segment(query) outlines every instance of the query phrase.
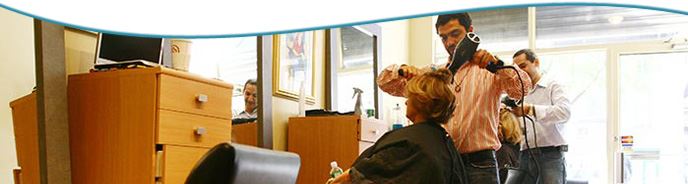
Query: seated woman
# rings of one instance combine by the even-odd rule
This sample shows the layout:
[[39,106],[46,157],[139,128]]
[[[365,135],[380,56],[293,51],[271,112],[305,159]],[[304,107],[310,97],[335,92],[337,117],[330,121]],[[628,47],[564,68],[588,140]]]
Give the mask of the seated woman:
[[406,85],[407,108],[406,115],[414,124],[410,126],[392,131],[385,134],[372,146],[364,151],[357,159],[349,170],[335,179],[333,183],[431,183],[435,184],[446,183],[465,183],[461,160],[449,135],[441,125],[446,123],[452,115],[455,108],[455,98],[451,90],[448,86],[451,79],[451,73],[444,68],[433,72],[429,72],[411,79]]
[[505,106],[500,109],[500,122],[498,128],[498,136],[502,145],[500,149],[496,151],[496,155],[498,164],[500,183],[505,183],[506,179],[507,181],[508,170],[518,168],[520,143],[522,139],[522,132],[518,124],[519,122],[516,118]]

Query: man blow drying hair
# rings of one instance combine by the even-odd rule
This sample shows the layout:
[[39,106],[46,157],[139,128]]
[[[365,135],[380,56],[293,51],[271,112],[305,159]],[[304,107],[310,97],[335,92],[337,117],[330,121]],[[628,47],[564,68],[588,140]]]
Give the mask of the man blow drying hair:
[[[457,72],[452,76],[453,80],[450,86],[456,99],[456,109],[453,116],[445,126],[451,137],[464,162],[464,166],[468,176],[468,183],[499,183],[495,151],[502,146],[497,135],[498,123],[498,113],[501,94],[505,92],[513,99],[520,99],[524,92],[531,89],[531,84],[527,74],[521,70],[498,70],[493,73],[487,70],[488,64],[499,61],[486,50],[477,50],[471,58],[458,68]],[[391,95],[403,97],[405,93],[407,81],[415,76],[449,66],[450,60],[445,64],[431,65],[420,68],[408,65],[390,65],[380,73],[377,81],[380,88]],[[444,46],[452,59],[454,55],[454,51],[458,44],[469,32],[474,32],[470,16],[466,13],[439,15],[435,26]],[[520,77],[523,82],[523,87],[522,85],[516,72],[520,73]],[[404,73],[403,77],[398,73]]]

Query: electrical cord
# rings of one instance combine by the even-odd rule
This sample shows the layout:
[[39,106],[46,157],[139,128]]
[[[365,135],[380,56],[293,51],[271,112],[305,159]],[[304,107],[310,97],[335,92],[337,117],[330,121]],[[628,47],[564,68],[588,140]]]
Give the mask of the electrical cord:
[[[524,123],[523,121],[524,127],[524,136],[527,141],[527,135],[525,131],[525,119],[526,117],[529,121],[530,120],[531,125],[533,128],[533,135],[535,143],[535,148],[537,148],[539,147],[537,141],[537,134],[536,129],[534,125],[534,120],[530,117],[529,116],[524,114],[523,116],[524,118]],[[540,169],[538,160],[532,155],[535,155],[531,152],[534,150],[531,150],[529,145],[526,143],[527,144],[526,146],[530,156],[531,156],[531,160],[532,160],[535,162],[536,166],[538,172],[536,176],[535,175],[537,184],[539,182],[541,169]],[[536,153],[540,156],[542,156],[542,152],[540,151],[539,151]]]
[[[533,132],[535,144],[536,149],[538,147],[537,142],[537,134],[535,128],[534,122],[532,118],[525,114],[523,114],[522,119],[523,117],[524,137],[526,145],[526,151],[529,155],[531,160],[533,160],[536,166],[536,168],[537,172],[535,177],[536,179],[535,184],[539,183],[540,178],[541,168],[538,161],[534,156],[533,151],[530,147],[528,141],[526,121],[526,117],[531,123],[532,128],[533,127]],[[525,112],[524,101],[525,103],[524,97],[525,97],[527,93],[526,93],[524,84],[519,72],[518,71],[514,66],[499,66],[495,69],[502,69],[506,68],[513,69],[517,75],[520,82],[522,91],[520,109],[521,107],[522,112]],[[528,172],[526,172],[530,175],[532,173]],[[498,62],[503,63],[501,60]]]

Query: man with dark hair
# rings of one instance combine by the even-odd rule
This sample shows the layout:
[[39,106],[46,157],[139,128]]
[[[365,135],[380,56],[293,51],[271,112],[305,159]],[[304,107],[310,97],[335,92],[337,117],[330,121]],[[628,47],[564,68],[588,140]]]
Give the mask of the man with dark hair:
[[[452,137],[454,144],[460,153],[463,160],[469,183],[499,183],[495,151],[501,147],[497,132],[500,106],[500,95],[506,92],[511,98],[518,99],[527,91],[531,88],[530,80],[525,72],[519,69],[515,70],[508,69],[497,70],[494,74],[485,69],[488,64],[498,60],[485,50],[478,50],[470,61],[462,65],[452,77],[454,82],[450,85],[456,98],[456,107],[453,118],[444,126]],[[404,96],[406,82],[413,77],[448,66],[450,60],[447,64],[435,65],[419,68],[407,65],[392,65],[386,68],[379,74],[378,85],[384,91],[395,96]],[[437,20],[436,28],[446,50],[452,58],[457,45],[473,28],[470,16],[466,13],[455,13],[457,14],[440,15]],[[400,69],[404,75],[399,75]],[[519,79],[519,73],[522,81],[522,85]]]
[[[448,24],[449,23],[454,24],[453,20],[457,20],[459,25],[463,27],[463,35],[467,32],[473,32],[472,21],[468,13],[459,13],[455,14],[451,14],[443,15],[438,16],[437,21],[435,25],[436,30],[439,35],[439,29],[443,26]],[[453,52],[456,45],[460,40],[456,41],[456,43],[450,42],[445,42],[445,36],[440,35],[444,44],[445,48],[450,55],[452,55],[451,53]],[[456,29],[457,32],[453,33],[449,33],[452,34],[460,34],[462,30]],[[451,47],[447,47],[446,43],[449,43]],[[446,36],[447,40],[449,37],[447,34]],[[463,39],[462,35],[461,39]]]
[[[567,144],[562,134],[564,130],[564,125],[568,120],[570,116],[569,101],[565,94],[561,85],[555,80],[548,78],[539,71],[540,62],[536,54],[531,49],[523,49],[516,52],[513,57],[514,64],[517,65],[529,75],[534,85],[533,90],[528,93],[524,100],[523,106],[525,110],[521,108],[513,108],[512,112],[519,117],[526,115],[532,118],[533,122],[527,119],[525,124],[527,132],[526,138],[528,145],[524,142],[521,146],[521,151],[519,160],[520,166],[521,174],[517,174],[513,176],[524,183],[534,183],[539,179],[530,176],[540,176],[540,183],[552,184],[565,183],[566,178],[564,152],[568,150]],[[534,162],[537,161],[540,167],[539,171]]]
[[530,62],[531,63],[536,63],[537,61],[537,65],[539,68],[539,60],[537,57],[537,56],[532,50],[528,49],[521,49],[514,54],[513,58],[521,57],[521,55],[523,55],[522,58],[518,58],[520,59],[524,59]]
[[242,119],[257,118],[257,83],[255,79],[250,79],[245,82],[244,86],[243,91],[245,106],[244,110],[238,113],[234,113],[234,117],[232,118],[236,119],[240,118]]

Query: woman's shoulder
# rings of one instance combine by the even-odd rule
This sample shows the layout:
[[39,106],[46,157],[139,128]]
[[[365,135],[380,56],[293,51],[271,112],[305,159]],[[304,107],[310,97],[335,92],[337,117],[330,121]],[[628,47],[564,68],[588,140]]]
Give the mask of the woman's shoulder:
[[417,140],[422,140],[424,141],[428,139],[437,140],[441,140],[447,133],[443,127],[436,123],[432,122],[428,122],[426,123],[416,124],[400,129],[398,136],[402,136]]
[[414,135],[420,135],[424,136],[431,135],[440,135],[447,132],[440,125],[433,122],[426,122],[428,123],[413,124],[413,125],[402,128],[388,132],[391,136],[403,136],[405,137],[409,135],[413,136]]
[[446,149],[446,141],[448,135],[444,129],[438,125],[422,124],[416,124],[414,125],[391,131],[380,138],[371,148],[371,153],[379,152],[391,148],[396,148],[395,150],[403,149],[408,151],[422,153],[424,157],[428,154],[432,155],[437,152]]
[[439,129],[429,125],[421,124],[416,124],[410,126],[388,132],[381,137],[376,142],[374,146],[375,151],[387,149],[391,147],[400,148],[406,149],[414,151],[418,151],[422,147],[430,142],[437,142],[441,140],[443,134],[443,129]]

